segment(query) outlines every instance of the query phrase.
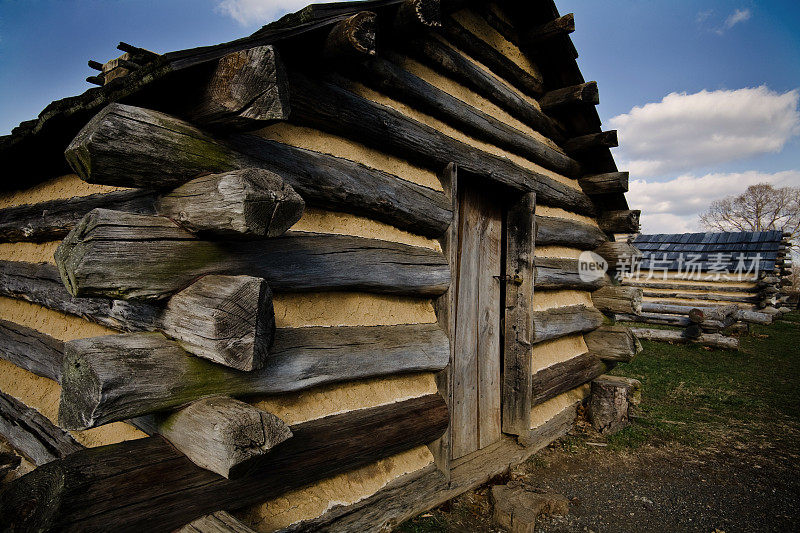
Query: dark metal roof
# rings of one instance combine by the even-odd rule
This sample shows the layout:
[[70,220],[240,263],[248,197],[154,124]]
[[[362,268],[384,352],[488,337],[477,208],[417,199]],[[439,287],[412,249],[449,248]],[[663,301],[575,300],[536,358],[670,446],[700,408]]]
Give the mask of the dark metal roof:
[[760,271],[773,271],[776,267],[776,261],[785,255],[785,251],[781,250],[783,235],[780,230],[757,232],[714,232],[679,234],[662,234],[638,235],[633,244],[643,253],[641,268],[652,269],[686,270],[690,265],[699,265],[701,270],[727,270],[732,272],[739,268],[752,269],[757,266]]

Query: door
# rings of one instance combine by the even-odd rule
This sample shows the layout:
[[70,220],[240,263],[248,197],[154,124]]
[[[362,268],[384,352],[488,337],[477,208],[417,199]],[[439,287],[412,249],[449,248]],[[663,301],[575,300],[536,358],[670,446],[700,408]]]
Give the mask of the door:
[[459,204],[458,252],[457,256],[454,349],[452,369],[452,400],[451,457],[455,459],[485,447],[501,438],[501,276],[503,258],[502,227],[503,214],[500,200],[485,189],[460,181],[458,185]]

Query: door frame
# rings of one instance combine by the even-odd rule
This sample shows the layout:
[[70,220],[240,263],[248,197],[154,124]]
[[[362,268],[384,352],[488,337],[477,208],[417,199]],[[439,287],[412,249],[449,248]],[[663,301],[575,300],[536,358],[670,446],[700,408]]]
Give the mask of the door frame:
[[[503,339],[501,343],[501,427],[504,434],[517,436],[521,444],[525,443],[530,432],[532,348],[531,339],[534,283],[535,219],[536,195],[532,192],[524,193],[518,192],[509,193],[504,216],[505,277],[501,300],[505,305],[501,314]],[[436,376],[438,389],[450,408],[453,404],[452,370],[455,353],[453,338],[456,329],[455,320],[458,290],[455,282],[458,278],[458,266],[459,196],[458,192],[459,172],[456,163],[450,163],[439,176],[445,193],[450,198],[453,214],[450,227],[439,240],[450,267],[452,281],[449,290],[435,301],[434,306],[439,324],[450,339],[450,364]],[[451,423],[442,437],[428,446],[438,468],[449,480],[451,467]]]

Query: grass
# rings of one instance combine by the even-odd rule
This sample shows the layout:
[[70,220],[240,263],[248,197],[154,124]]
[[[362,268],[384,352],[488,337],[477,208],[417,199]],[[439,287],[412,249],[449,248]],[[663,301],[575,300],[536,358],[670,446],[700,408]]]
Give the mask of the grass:
[[720,439],[783,439],[782,427],[787,420],[797,424],[800,419],[800,313],[792,313],[770,326],[754,326],[750,335],[743,335],[740,340],[740,351],[708,349],[695,345],[676,345],[643,341],[644,350],[632,363],[619,366],[612,374],[640,379],[644,390],[640,416],[635,424],[607,440],[612,448],[635,447],[647,444],[677,443],[694,447],[708,446]]

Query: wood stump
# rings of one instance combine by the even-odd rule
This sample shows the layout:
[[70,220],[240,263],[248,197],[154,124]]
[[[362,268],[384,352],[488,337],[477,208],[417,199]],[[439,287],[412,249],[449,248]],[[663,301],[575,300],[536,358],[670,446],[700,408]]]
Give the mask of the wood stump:
[[590,421],[594,429],[603,434],[613,434],[628,426],[632,408],[639,404],[641,396],[641,383],[636,379],[604,375],[591,382],[591,393],[588,412]]
[[569,510],[569,500],[562,495],[537,492],[529,486],[515,482],[504,485],[492,486],[491,497],[494,508],[493,517],[498,524],[512,533],[534,533],[536,520],[540,515],[567,515]]

